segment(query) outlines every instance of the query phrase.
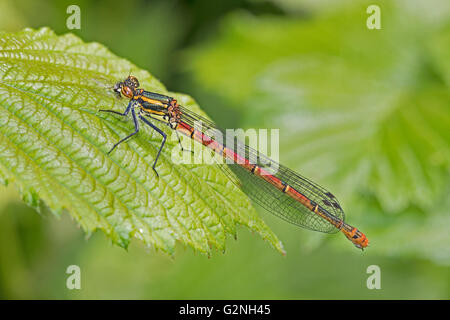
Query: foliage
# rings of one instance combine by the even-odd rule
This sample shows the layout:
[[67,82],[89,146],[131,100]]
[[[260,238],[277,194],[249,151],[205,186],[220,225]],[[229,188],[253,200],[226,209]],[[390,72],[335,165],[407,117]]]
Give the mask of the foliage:
[[[96,112],[101,108],[122,111],[126,106],[126,101],[116,99],[109,87],[116,81],[131,73],[139,78],[143,87],[156,92],[167,93],[166,89],[151,75],[109,52],[106,48],[97,43],[86,44],[72,34],[57,37],[50,29],[44,28],[36,31],[29,29],[14,34],[0,33],[0,171],[3,184],[14,180],[28,204],[38,209],[46,206],[58,216],[66,209],[88,233],[101,228],[118,246],[127,247],[132,236],[141,239],[145,245],[173,253],[176,239],[201,252],[210,254],[211,248],[224,249],[227,234],[236,235],[236,224],[242,224],[259,233],[282,253],[282,245],[255,212],[245,195],[215,166],[199,165],[176,165],[171,162],[172,148],[179,148],[177,139],[173,139],[163,151],[157,167],[159,178],[153,173],[152,164],[161,143],[160,137],[144,126],[137,137],[121,145],[111,155],[107,154],[113,143],[133,131],[132,122]],[[171,93],[184,105],[200,112],[194,101],[185,95]],[[163,128],[170,135],[171,129]]]

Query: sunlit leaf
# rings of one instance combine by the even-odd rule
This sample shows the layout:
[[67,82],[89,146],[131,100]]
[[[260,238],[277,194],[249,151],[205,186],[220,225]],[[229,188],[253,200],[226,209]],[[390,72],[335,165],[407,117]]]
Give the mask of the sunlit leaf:
[[[172,148],[179,148],[177,140],[169,141],[161,156],[157,167],[160,177],[155,176],[152,165],[161,141],[160,137],[144,126],[137,137],[121,145],[112,154],[106,155],[114,143],[134,130],[131,122],[98,112],[99,108],[123,111],[128,101],[115,99],[109,87],[131,73],[139,78],[143,87],[156,92],[167,93],[166,89],[147,72],[116,56],[98,43],[86,44],[73,35],[56,36],[51,30],[44,28],[37,31],[28,29],[15,34],[0,33],[0,175],[3,183],[13,181],[20,190],[24,199],[30,205],[38,209],[44,202],[57,216],[66,209],[88,233],[100,228],[118,245],[125,247],[134,236],[148,245],[172,254],[177,240],[201,252],[210,253],[212,248],[224,250],[226,235],[236,235],[236,225],[241,224],[257,232],[279,250],[283,251],[281,244],[251,207],[249,201],[217,167],[204,165],[175,165],[171,160]],[[184,95],[172,94],[185,106],[201,112],[193,100]],[[170,139],[170,129],[163,126]]]

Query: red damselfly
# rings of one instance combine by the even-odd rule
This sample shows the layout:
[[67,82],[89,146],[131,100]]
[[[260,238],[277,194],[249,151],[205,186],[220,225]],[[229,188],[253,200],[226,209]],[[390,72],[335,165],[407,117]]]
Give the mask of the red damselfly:
[[[153,169],[157,175],[156,165],[167,138],[166,133],[151,122],[154,120],[163,122],[177,133],[181,133],[204,145],[227,160],[227,164],[219,165],[232,180],[234,175],[238,178],[237,185],[256,203],[260,205],[273,214],[293,224],[316,231],[331,233],[340,231],[358,248],[363,249],[368,246],[369,241],[364,233],[344,222],[344,213],[338,201],[333,194],[310,180],[265,156],[247,145],[235,140],[225,139],[225,142],[219,142],[209,134],[213,130],[226,134],[211,121],[198,115],[178,104],[174,98],[140,89],[137,77],[129,76],[124,80],[115,84],[113,90],[118,97],[123,96],[130,99],[128,106],[123,113],[112,110],[98,110],[126,116],[131,113],[135,128],[134,132],[117,142],[109,152],[134,135],[139,132],[139,120],[152,128],[162,136],[162,142],[153,164]],[[271,172],[268,168],[277,168],[276,172]],[[201,129],[196,126],[198,122],[202,124]],[[181,146],[181,139],[178,137]]]

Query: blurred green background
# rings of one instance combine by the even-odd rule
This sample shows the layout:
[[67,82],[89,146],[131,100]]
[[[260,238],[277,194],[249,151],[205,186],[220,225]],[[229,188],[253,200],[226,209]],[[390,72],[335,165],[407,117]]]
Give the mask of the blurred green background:
[[[171,90],[191,94],[209,115],[224,128],[280,128],[280,162],[325,186],[337,195],[347,214],[347,221],[367,234],[372,244],[365,252],[358,251],[340,235],[324,235],[299,229],[262,212],[263,217],[284,243],[288,256],[283,257],[257,236],[240,227],[237,241],[229,238],[226,253],[216,252],[210,259],[180,245],[174,258],[144,248],[135,240],[127,251],[111,245],[103,234],[97,233],[88,239],[67,214],[60,219],[38,214],[22,203],[13,186],[1,189],[0,197],[0,299],[46,298],[250,299],[448,299],[450,294],[450,5],[448,1],[379,1],[245,0],[211,1],[207,0],[109,1],[0,0],[0,30],[17,31],[25,27],[49,26],[59,34],[66,33],[67,6],[75,3],[81,7],[81,30],[71,30],[85,41],[97,41],[155,75]],[[66,289],[66,268],[73,264],[80,266],[82,274],[82,290]],[[368,30],[366,9],[372,3],[381,7],[381,30]],[[378,265],[381,270],[381,290],[369,290],[366,285],[369,265]]]

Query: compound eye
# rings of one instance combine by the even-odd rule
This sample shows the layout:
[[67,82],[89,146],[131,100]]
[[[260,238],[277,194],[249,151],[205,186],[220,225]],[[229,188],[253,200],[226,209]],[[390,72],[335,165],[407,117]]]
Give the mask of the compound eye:
[[125,97],[130,98],[134,97],[133,96],[133,90],[127,86],[123,86],[122,89],[122,93]]
[[134,88],[138,88],[140,84],[139,83],[138,79],[137,78],[133,76],[129,76],[126,80],[126,84],[129,86]]

